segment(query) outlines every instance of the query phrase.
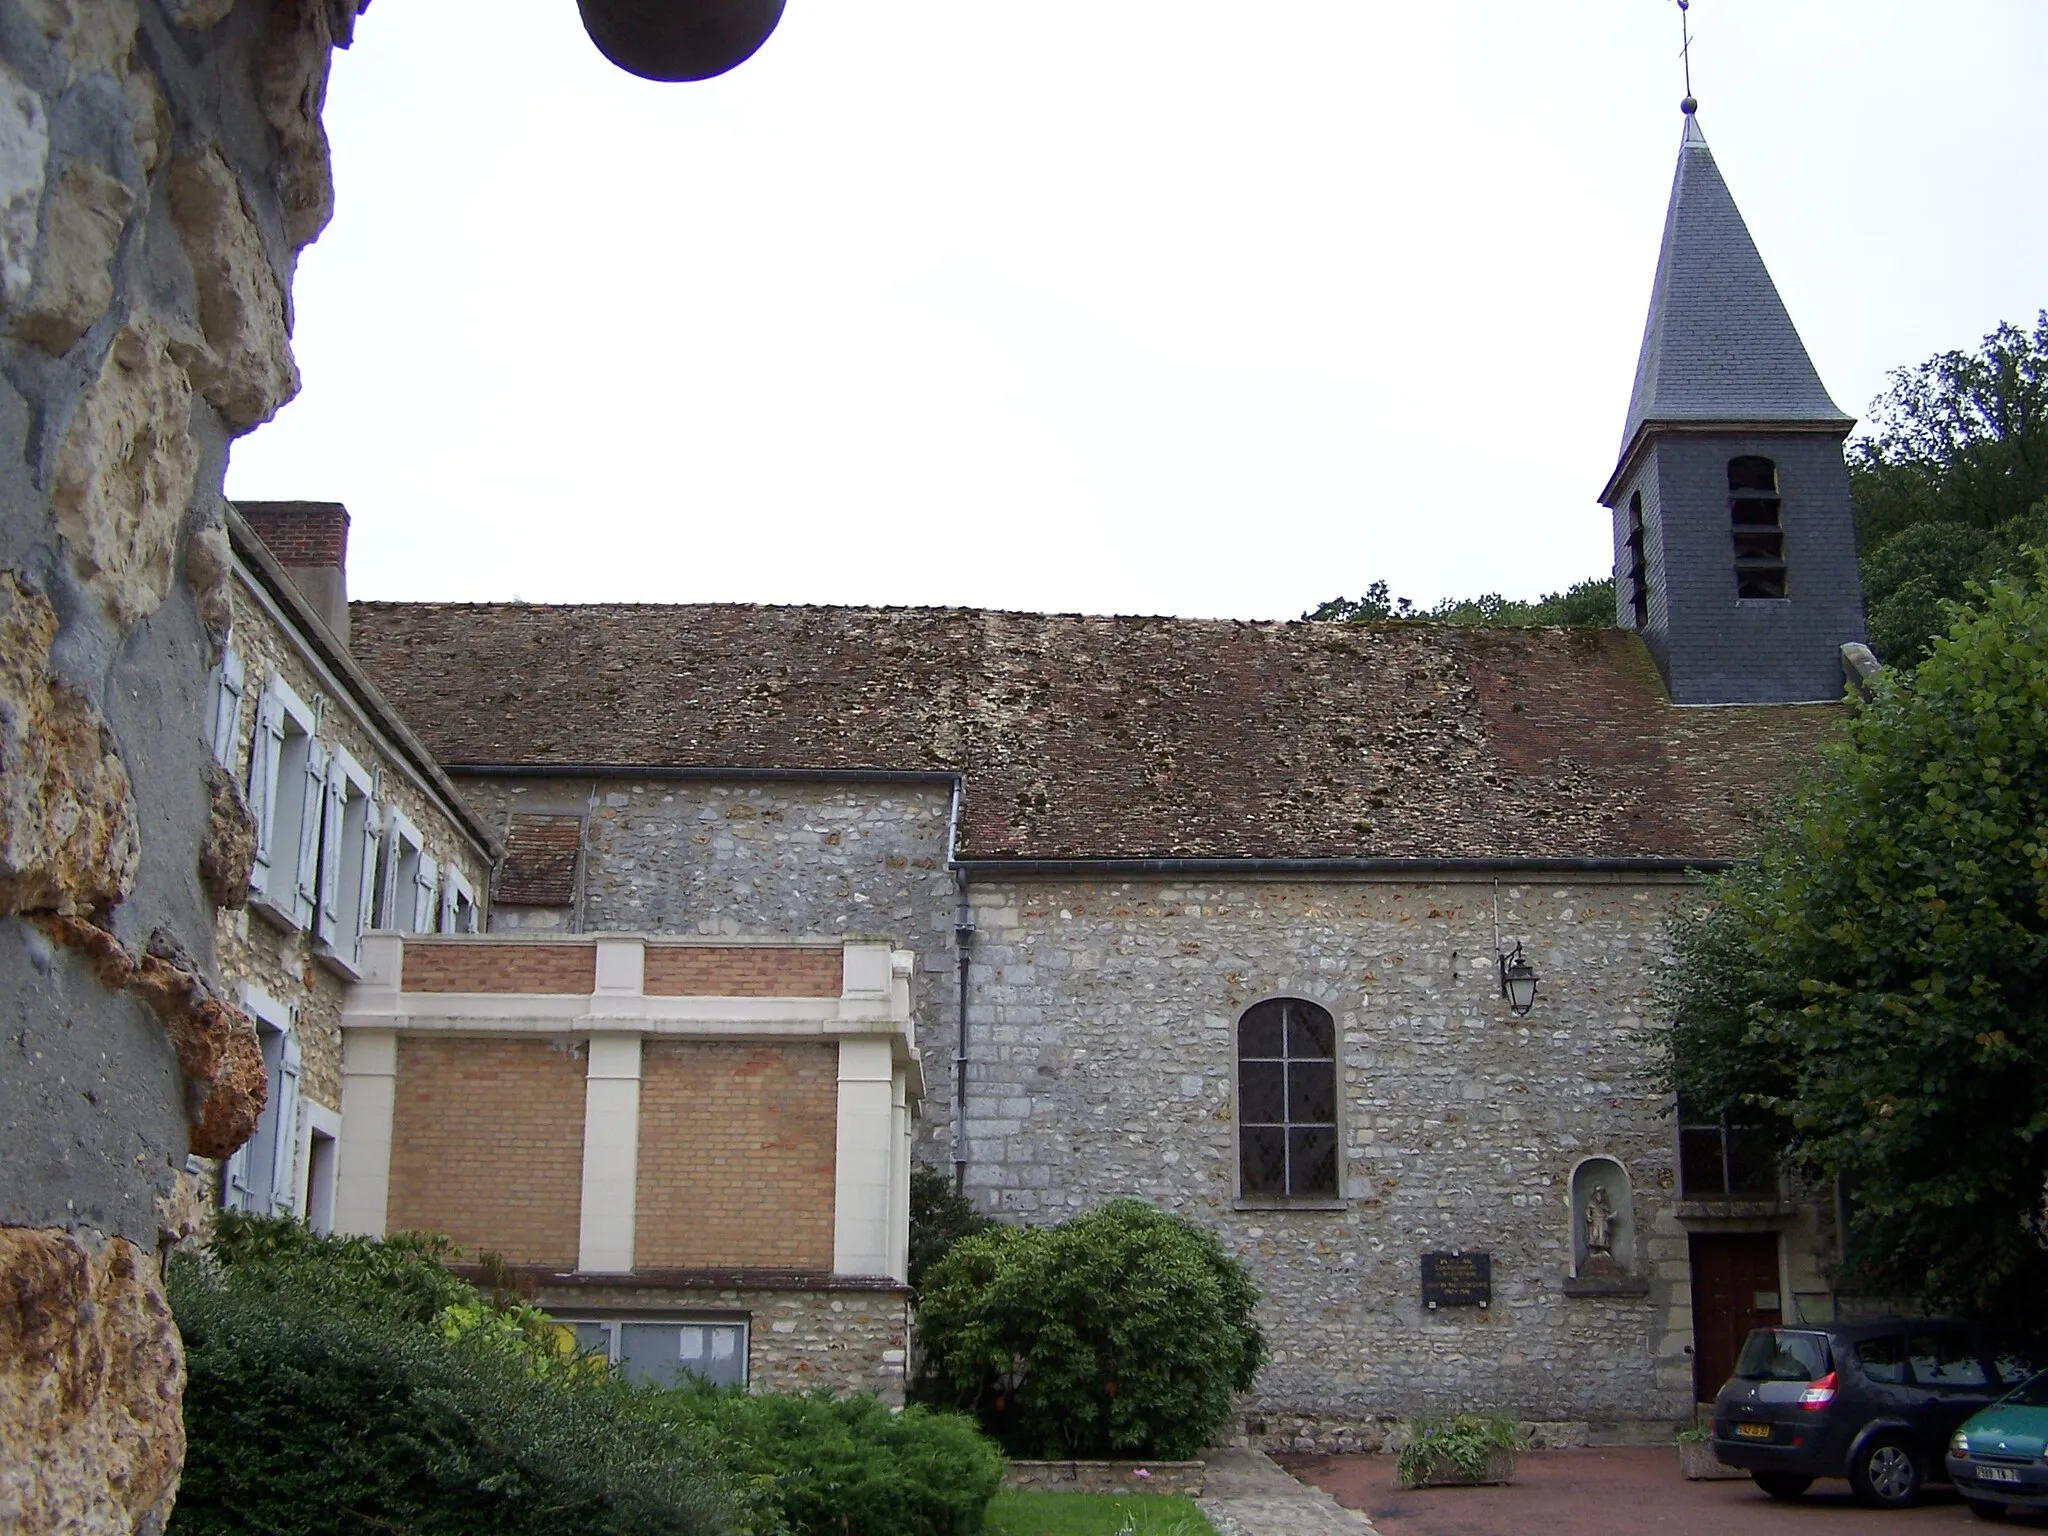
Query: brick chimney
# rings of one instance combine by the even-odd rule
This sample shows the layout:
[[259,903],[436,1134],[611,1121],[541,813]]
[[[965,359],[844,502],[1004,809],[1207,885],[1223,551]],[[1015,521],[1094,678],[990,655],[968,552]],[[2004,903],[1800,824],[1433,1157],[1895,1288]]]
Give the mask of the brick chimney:
[[345,648],[349,640],[349,613],[346,580],[346,552],[350,518],[343,504],[307,501],[267,502],[237,501],[236,509],[262,540],[313,609]]

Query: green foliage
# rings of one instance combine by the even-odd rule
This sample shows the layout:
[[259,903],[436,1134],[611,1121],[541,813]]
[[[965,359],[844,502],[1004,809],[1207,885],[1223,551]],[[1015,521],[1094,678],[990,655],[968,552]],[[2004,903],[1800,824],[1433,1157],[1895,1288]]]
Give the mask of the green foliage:
[[1526,1440],[1514,1420],[1500,1416],[1461,1414],[1449,1419],[1420,1419],[1407,1426],[1408,1438],[1397,1458],[1396,1473],[1402,1484],[1417,1485],[1448,1468],[1466,1478],[1482,1476],[1495,1451],[1519,1452]]
[[1615,590],[1612,576],[1583,580],[1562,592],[1547,594],[1533,602],[1506,599],[1499,594],[1487,594],[1475,599],[1446,599],[1432,608],[1422,609],[1408,599],[1392,597],[1386,581],[1373,582],[1362,598],[1333,598],[1302,616],[1308,621],[1364,622],[1412,620],[1475,626],[1523,628],[1553,626],[1611,628],[1615,622]]
[[446,1265],[459,1255],[449,1240],[435,1233],[402,1232],[382,1240],[317,1235],[292,1219],[226,1211],[219,1213],[207,1252],[212,1262],[250,1287],[316,1292],[336,1306],[422,1326],[435,1324],[446,1307],[474,1305],[480,1300],[476,1289],[450,1272]]
[[960,1238],[988,1230],[994,1223],[976,1209],[970,1200],[955,1191],[952,1180],[944,1172],[920,1161],[912,1165],[910,1195],[908,1280],[913,1290],[921,1291],[932,1268]]
[[688,1387],[648,1396],[642,1409],[660,1420],[704,1433],[719,1446],[723,1461],[746,1483],[765,1492],[781,1528],[798,1536],[973,1536],[982,1529],[985,1511],[1001,1483],[1004,1457],[966,1416],[914,1406],[894,1414],[870,1395],[836,1399],[825,1393],[751,1396],[736,1390]]
[[1965,600],[1972,585],[2028,569],[2022,550],[2048,536],[2048,311],[2042,312],[2032,333],[2003,323],[1972,352],[1951,351],[1892,374],[1890,386],[1871,406],[1867,432],[1849,444],[1848,455],[1872,645],[1885,663],[1906,668],[1917,664],[1949,623],[1946,604]]
[[[695,1435],[633,1411],[634,1394],[620,1382],[535,1372],[525,1352],[473,1334],[453,1338],[418,1320],[410,1284],[372,1288],[373,1306],[349,1288],[279,1283],[278,1267],[252,1261],[245,1246],[228,1264],[181,1258],[172,1267],[169,1292],[187,1353],[187,1460],[171,1530],[179,1536],[357,1536],[377,1530],[430,1536],[719,1536],[733,1528],[733,1506],[714,1458]],[[369,1258],[353,1248],[338,1267],[411,1274],[418,1251]],[[290,1252],[282,1267],[304,1280],[316,1266]]]
[[2048,1295],[2041,1206],[2048,1183],[2048,742],[2048,601],[2038,583],[1995,582],[1976,609],[1955,610],[1951,629],[1914,673],[1888,673],[1763,847],[1757,863],[1719,878],[1710,907],[1678,928],[1664,995],[1675,1021],[1666,1082],[1698,1116],[1732,1106],[1769,1123],[1793,1158],[1815,1176],[1841,1175],[1850,1196],[1852,1277],[1883,1292],[2038,1327]]
[[1054,1228],[999,1227],[958,1241],[929,1275],[920,1308],[921,1398],[971,1411],[1015,1455],[1056,1458],[1105,1455],[1180,1458],[1196,1455],[1228,1417],[1232,1393],[1248,1390],[1265,1356],[1265,1341],[1251,1315],[1258,1295],[1249,1277],[1210,1233],[1138,1201],[1119,1199]]
[[1007,1490],[999,1493],[989,1509],[988,1528],[993,1536],[1212,1536],[1212,1528],[1192,1500],[1181,1496],[1152,1494],[1125,1495]]

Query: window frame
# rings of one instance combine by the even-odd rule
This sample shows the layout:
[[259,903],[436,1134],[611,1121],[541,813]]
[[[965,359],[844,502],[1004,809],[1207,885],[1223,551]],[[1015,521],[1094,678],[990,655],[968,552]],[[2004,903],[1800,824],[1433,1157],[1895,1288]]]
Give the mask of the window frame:
[[247,679],[244,661],[231,645],[223,649],[221,661],[212,670],[210,678],[209,746],[218,765],[233,771],[239,734],[240,710],[246,691]]
[[452,859],[441,866],[441,895],[437,931],[444,934],[476,934],[480,931],[481,917],[473,886]]
[[695,1309],[682,1313],[666,1313],[646,1311],[614,1313],[581,1313],[548,1311],[550,1320],[558,1325],[572,1329],[586,1326],[606,1329],[608,1362],[616,1369],[621,1365],[621,1344],[623,1329],[627,1326],[658,1326],[682,1328],[692,1326],[737,1328],[739,1335],[737,1354],[740,1368],[737,1383],[711,1383],[717,1385],[736,1385],[743,1390],[751,1390],[752,1378],[751,1346],[753,1337],[751,1312],[722,1313]]
[[[1784,602],[1790,599],[1789,562],[1787,556],[1783,498],[1777,461],[1765,455],[1748,453],[1733,456],[1726,462],[1727,498],[1737,602]],[[1752,537],[1776,534],[1776,558],[1742,553],[1745,532]],[[1738,483],[1737,465],[1760,465],[1768,470],[1769,487]],[[1779,590],[1774,594],[1742,591],[1745,581],[1774,574]],[[1740,514],[1746,508],[1769,507],[1769,520],[1744,519]]]
[[1629,561],[1630,607],[1635,629],[1640,633],[1649,629],[1649,589],[1647,529],[1642,490],[1638,488],[1632,492],[1627,505],[1628,531],[1626,545]]
[[248,766],[247,797],[257,834],[249,884],[251,905],[289,927],[303,929],[312,922],[321,807],[324,801],[325,747],[318,741],[316,712],[274,672],[266,679],[259,701]]
[[253,984],[243,984],[242,1007],[256,1023],[270,1090],[253,1134],[223,1162],[218,1193],[221,1207],[264,1215],[294,1215],[303,1208],[299,1195],[300,1143],[303,1137],[300,1086],[302,1059],[294,1009]]
[[[1259,997],[1237,1012],[1230,1033],[1233,1209],[1244,1210],[1348,1211],[1349,1207],[1345,1092],[1342,1072],[1344,1039],[1336,1008],[1316,997],[1298,992],[1280,992]],[[1305,1004],[1319,1010],[1330,1019],[1332,1046],[1330,1061],[1333,1091],[1335,1186],[1331,1194],[1294,1195],[1247,1192],[1244,1185],[1244,1150],[1243,1057],[1240,1044],[1243,1022],[1255,1010],[1274,1002]],[[1282,1121],[1291,1130],[1295,1122]]]
[[368,929],[375,886],[378,842],[382,811],[375,798],[373,777],[341,746],[332,747],[326,771],[314,930],[316,955],[350,980],[360,979],[361,938]]

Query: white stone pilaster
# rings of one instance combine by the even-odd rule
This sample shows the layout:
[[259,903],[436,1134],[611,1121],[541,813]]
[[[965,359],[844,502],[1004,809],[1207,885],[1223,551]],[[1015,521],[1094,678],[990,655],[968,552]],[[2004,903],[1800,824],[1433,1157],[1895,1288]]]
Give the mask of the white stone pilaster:
[[645,963],[645,943],[639,940],[599,940],[595,946],[595,996],[640,996],[644,989]]
[[890,1266],[887,1273],[900,1282],[907,1282],[908,1248],[909,1193],[912,1129],[908,1095],[908,1073],[899,1068],[892,1071],[892,1155],[890,1201]]
[[578,1269],[586,1272],[626,1273],[634,1267],[638,1142],[642,1042],[639,1034],[593,1034],[589,1041],[581,1194]]
[[[893,1274],[895,1246],[893,1235],[895,1143],[894,1070],[889,1038],[844,1038],[840,1043],[833,1269],[835,1274],[875,1276]],[[849,972],[855,946],[848,946]],[[886,968],[880,973],[886,987]]]
[[335,1232],[381,1238],[386,1231],[397,1076],[396,1031],[384,1029],[351,1029],[344,1032],[342,1074],[342,1129],[337,1149],[334,1225]]

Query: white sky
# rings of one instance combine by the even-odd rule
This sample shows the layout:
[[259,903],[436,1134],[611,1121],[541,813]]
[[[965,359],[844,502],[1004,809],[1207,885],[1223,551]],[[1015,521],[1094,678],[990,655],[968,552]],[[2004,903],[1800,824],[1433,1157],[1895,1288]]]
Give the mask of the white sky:
[[[295,295],[303,395],[234,451],[229,495],[347,502],[353,595],[389,598],[919,603],[1283,618],[1381,577],[1419,602],[1496,590],[1527,597],[1607,569],[1608,530],[1594,498],[1616,452],[1680,133],[1679,19],[1670,0],[1268,0],[795,0],[769,44],[740,70],[703,85],[651,85],[613,70],[584,38],[572,0],[378,0],[336,62],[328,106],[338,217],[302,260]],[[2048,150],[2039,123],[2048,5],[2022,0],[1695,0],[1694,82],[1705,132],[1825,382],[1844,409],[1861,414],[1887,373],[2048,305]]]

